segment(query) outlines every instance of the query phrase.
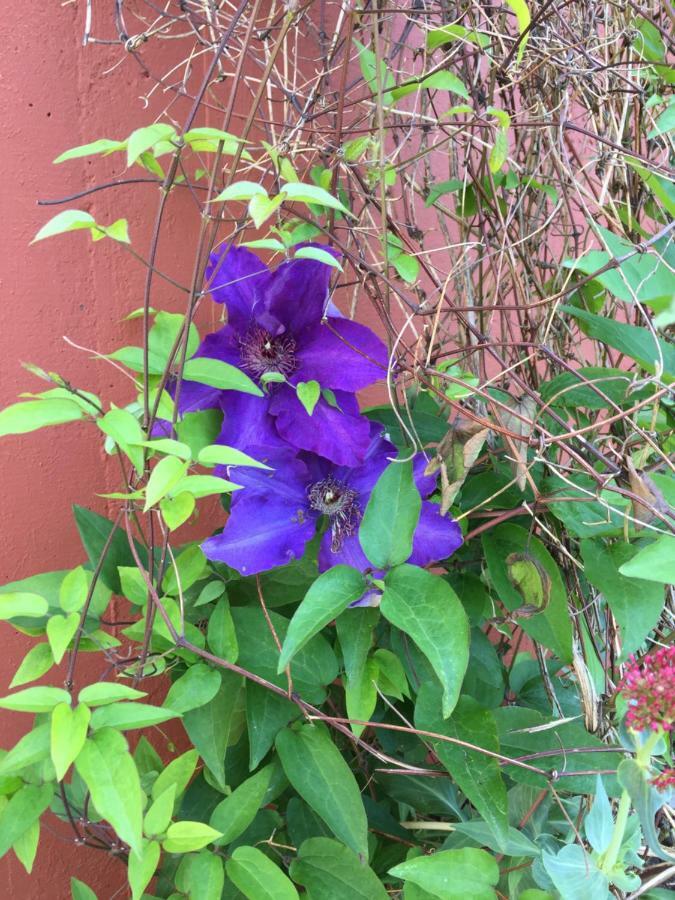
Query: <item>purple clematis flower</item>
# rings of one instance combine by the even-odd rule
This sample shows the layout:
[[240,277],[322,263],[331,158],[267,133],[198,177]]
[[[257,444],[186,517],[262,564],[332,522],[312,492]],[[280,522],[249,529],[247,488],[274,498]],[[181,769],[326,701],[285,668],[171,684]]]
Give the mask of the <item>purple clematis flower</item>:
[[[256,574],[286,564],[303,555],[307,543],[314,537],[319,517],[326,516],[329,525],[322,538],[319,553],[319,569],[323,571],[339,563],[351,565],[363,571],[373,569],[360,548],[358,527],[371,493],[380,475],[397,452],[393,444],[382,437],[382,427],[369,422],[370,439],[364,460],[356,467],[337,466],[313,454],[302,453],[295,457],[287,452],[275,458],[273,472],[251,469],[237,469],[237,482],[246,488],[233,497],[230,516],[221,534],[209,538],[201,546],[207,558],[225,563],[244,575]],[[414,538],[410,563],[423,566],[451,555],[463,542],[457,522],[441,516],[436,505],[423,499],[419,523]],[[425,460],[421,455],[415,466],[415,481],[423,498],[428,497],[435,487],[436,477],[423,475]]]
[[[199,383],[183,382],[179,404],[181,413],[222,405],[227,417],[227,408],[235,405],[239,414],[247,404],[271,419],[279,436],[297,450],[311,451],[338,465],[354,466],[363,460],[370,442],[369,422],[358,416],[358,407],[352,394],[384,376],[388,357],[384,344],[369,328],[340,316],[334,308],[329,308],[329,265],[310,259],[291,259],[271,271],[249,250],[228,245],[212,255],[206,275],[213,298],[228,307],[227,325],[204,339],[195,356],[215,358],[241,368],[253,379],[261,383],[269,373],[284,376],[285,383],[271,384],[263,400],[246,394],[231,401],[229,394]],[[295,388],[299,382],[315,381],[334,396],[322,394],[310,416],[298,398]],[[238,419],[235,432],[230,431],[226,442],[244,447],[236,435],[239,428]]]

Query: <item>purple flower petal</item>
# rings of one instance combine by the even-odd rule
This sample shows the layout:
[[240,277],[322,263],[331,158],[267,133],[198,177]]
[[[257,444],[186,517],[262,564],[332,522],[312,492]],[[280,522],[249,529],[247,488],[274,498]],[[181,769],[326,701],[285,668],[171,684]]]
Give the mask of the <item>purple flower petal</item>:
[[318,322],[298,336],[298,345],[296,356],[299,369],[298,378],[304,381],[315,380],[323,387],[354,392],[363,388],[384,377],[386,373],[387,352],[384,344],[369,328],[351,320],[330,318],[324,323]]
[[362,572],[372,568],[361,547],[357,534],[345,537],[340,548],[336,551],[331,550],[331,533],[330,528],[322,535],[318,555],[318,564],[319,572],[324,572],[336,565],[343,564],[350,566]]
[[[265,299],[270,314],[285,326],[290,333],[297,337],[302,330],[319,322],[323,316],[329,300],[329,282],[333,269],[324,263],[309,259],[300,258],[284,262],[273,271],[265,289],[267,293]],[[329,247],[323,246],[320,248],[334,253]]]
[[[241,361],[236,332],[228,325],[213,333],[206,336],[199,346],[193,358],[208,358],[221,360],[234,366],[241,367]],[[201,383],[184,380],[181,385],[178,407],[181,415],[190,412],[218,407],[223,393],[228,393]],[[169,387],[170,394],[175,397],[175,383]]]
[[254,494],[263,501],[271,500],[285,503],[291,514],[297,515],[302,511],[305,516],[310,515],[307,488],[311,480],[306,465],[294,456],[288,447],[283,455],[277,455],[272,461],[275,467],[272,471],[248,467],[236,467],[236,472],[225,473],[226,467],[216,466],[213,473],[233,480],[244,489],[234,493],[232,500],[232,508],[244,500],[248,500]]
[[437,505],[427,501],[423,501],[418,525],[413,538],[413,552],[408,560],[409,564],[424,567],[435,561],[444,560],[455,552],[462,545],[463,540],[459,524],[453,518],[441,516]]
[[391,460],[397,458],[397,450],[395,446],[383,437],[383,427],[378,423],[370,422],[370,442],[362,462],[357,468],[338,468],[334,470],[333,475],[338,480],[347,482],[352,489],[357,491],[361,508],[363,513],[371,492],[380,476]]
[[209,538],[201,544],[202,549],[208,559],[225,563],[243,575],[251,575],[285,565],[302,556],[306,545],[315,533],[315,518],[300,516],[286,501],[276,497],[255,495],[246,500],[242,498],[236,505],[221,534]]
[[430,475],[425,475],[424,472],[429,460],[427,456],[423,453],[417,453],[413,461],[413,478],[417,488],[422,498],[426,498],[431,495],[436,488],[439,475],[438,471]]
[[247,249],[226,244],[211,254],[205,277],[205,286],[210,292],[215,302],[225,304],[228,311],[228,321],[238,332],[245,332],[252,320],[255,308],[261,305],[267,293],[271,276],[268,268],[256,255]]
[[221,391],[219,401],[224,414],[223,428],[216,443],[232,446],[248,453],[263,462],[268,462],[281,453],[287,453],[289,449],[288,445],[279,435],[276,429],[274,418],[269,414],[270,396],[266,394],[262,397],[235,391]]
[[[320,398],[310,418],[293,389],[286,385],[279,385],[271,400],[270,411],[276,420],[276,428],[281,437],[294,447],[315,453],[340,466],[357,466],[364,458],[370,443],[370,424],[367,419],[336,409]],[[337,402],[343,407],[343,397],[336,395]],[[345,402],[344,407],[352,405]]]

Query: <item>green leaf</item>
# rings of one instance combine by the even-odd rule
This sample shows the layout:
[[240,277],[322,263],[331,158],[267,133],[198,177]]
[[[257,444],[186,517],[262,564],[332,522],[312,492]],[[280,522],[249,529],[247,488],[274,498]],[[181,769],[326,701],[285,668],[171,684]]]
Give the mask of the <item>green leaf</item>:
[[41,595],[25,592],[10,592],[0,596],[0,620],[7,620],[17,617],[40,618],[47,614],[49,607],[47,602]]
[[37,400],[13,404],[0,411],[0,438],[7,435],[28,433],[50,425],[56,425],[78,420],[83,418],[85,414],[82,408],[77,404],[69,400],[52,399],[54,400]]
[[302,404],[309,416],[312,416],[313,412],[320,397],[321,391],[320,384],[313,380],[308,382],[299,382],[296,387],[298,399]]
[[508,560],[522,556],[533,561],[547,579],[548,593],[548,602],[544,604],[541,612],[533,614],[528,608],[527,614],[517,618],[518,623],[526,633],[552,650],[564,662],[572,662],[572,628],[567,607],[567,593],[559,568],[542,542],[530,534],[529,530],[510,523],[505,523],[484,534],[482,540],[489,576],[496,593],[508,609],[515,612],[523,607],[525,599],[514,583]]
[[113,408],[97,421],[99,428],[116,442],[122,451],[127,455],[134,466],[138,475],[142,475],[144,467],[144,454],[141,446],[144,440],[144,435],[139,423],[128,409]]
[[17,711],[37,713],[50,712],[57,704],[70,701],[70,695],[63,689],[50,686],[37,686],[24,689],[6,697],[0,698],[0,708]]
[[208,573],[206,566],[206,559],[202,550],[198,545],[190,545],[175,558],[175,564],[168,568],[162,582],[162,590],[166,593],[172,595],[178,594],[179,584],[182,591],[186,590],[202,577]]
[[230,672],[222,672],[222,685],[218,693],[205,705],[186,713],[183,720],[184,727],[192,743],[212,773],[217,784],[224,790],[226,785],[225,776],[225,753],[232,737],[242,722],[243,710],[240,704],[243,688],[243,681],[241,677]]
[[[84,507],[76,505],[72,508],[82,543],[93,568],[97,566],[105,544],[114,526],[108,519]],[[118,570],[118,566],[135,567],[136,563],[130,549],[127,536],[122,529],[116,528],[107,554],[101,570],[101,580],[116,594],[122,593]],[[147,553],[143,547],[137,544],[137,551],[142,564],[147,561]]]
[[157,123],[152,125],[139,128],[132,132],[127,141],[127,167],[129,167],[138,160],[142,153],[152,148],[155,144],[166,141],[171,141],[176,135],[175,129],[170,125],[162,123]]
[[27,653],[16,672],[9,686],[12,688],[17,687],[41,677],[52,668],[54,662],[51,649],[48,643],[39,643],[31,648]]
[[51,782],[40,786],[29,784],[25,785],[13,795],[0,813],[0,857],[4,856],[8,851],[40,817],[50,804],[54,793],[54,786]]
[[204,851],[188,858],[190,859],[188,874],[189,894],[191,900],[220,900],[226,896],[223,892],[225,882],[224,863],[222,858],[209,851]]
[[50,647],[56,664],[60,663],[71,641],[78,629],[80,618],[78,613],[72,612],[66,616],[59,614],[52,615],[47,622],[46,631]]
[[366,584],[362,573],[346,565],[337,565],[320,575],[312,585],[294,614],[289,624],[280,655],[277,672],[283,672],[297,652],[318,632],[351,604],[360,598],[366,590]]
[[61,607],[66,613],[79,612],[85,604],[89,586],[89,579],[87,574],[82,566],[78,566],[65,576],[59,590],[59,603]]
[[21,738],[17,743],[0,761],[0,777],[6,777],[14,775],[44,759],[49,755],[50,747],[50,727],[47,722],[34,728]]
[[660,534],[656,540],[643,547],[629,560],[619,567],[620,575],[665,584],[675,584],[675,537],[667,534]]
[[422,76],[419,78],[395,88],[391,92],[392,97],[395,101],[422,88],[428,89],[445,90],[452,92],[468,100],[469,96],[468,90],[462,81],[453,73],[447,70],[442,70],[427,76]]
[[263,396],[262,390],[241,370],[221,360],[201,357],[186,361],[183,373],[185,380],[197,382],[222,390],[233,390],[257,396]]
[[78,703],[84,703],[90,706],[100,706],[113,703],[122,700],[135,700],[146,696],[145,692],[139,691],[125,684],[113,682],[98,682],[86,686],[78,693]]
[[201,822],[182,821],[172,823],[167,830],[166,837],[162,843],[163,849],[170,853],[185,853],[201,849],[221,837],[220,832]]
[[419,272],[419,263],[417,257],[404,253],[399,253],[392,261],[393,266],[400,277],[409,284],[413,284],[417,279]]
[[363,607],[357,607],[346,611],[336,619],[336,625],[344,666],[346,677],[350,679],[356,678],[363,668],[372,644],[373,636],[373,631],[380,617],[379,611],[375,608]]
[[[347,715],[349,719],[368,721],[376,707],[377,699],[377,683],[379,668],[376,660],[372,658],[367,660],[363,668],[352,678],[345,677],[344,683]],[[362,734],[365,726],[355,722],[350,724],[353,733],[358,737]]]
[[592,847],[596,852],[601,854],[605,852],[610,844],[614,828],[614,822],[611,805],[608,798],[600,775],[598,774],[596,792],[592,806],[584,820],[584,827],[586,836]]
[[326,727],[318,725],[306,725],[297,730],[284,729],[276,737],[276,747],[286,775],[294,788],[316,813],[323,819],[337,837],[364,859],[368,857],[367,821],[358,785],[348,765],[332,741]]
[[269,197],[265,195],[257,194],[250,199],[248,206],[248,211],[253,221],[255,227],[259,229],[274,213],[280,206],[284,199],[283,195],[278,195],[273,197]]
[[145,890],[155,873],[160,859],[160,846],[157,842],[143,840],[140,854],[130,854],[128,862],[128,879],[132,894],[132,900],[141,900]]
[[565,846],[556,854],[544,852],[542,857],[543,867],[562,897],[572,900],[584,900],[588,897],[607,898],[609,883],[607,877],[599,870],[597,865],[586,852],[583,847],[577,844],[570,844]]
[[65,151],[52,161],[55,165],[68,160],[99,154],[106,155],[115,151],[126,149],[126,141],[120,141],[102,138],[87,144],[78,146]]
[[622,760],[618,767],[617,776],[620,784],[629,795],[632,803],[639,817],[645,841],[652,853],[661,859],[671,861],[675,860],[675,853],[661,845],[654,823],[655,816],[659,808],[663,805],[665,798],[657,792],[648,779],[648,774],[635,759],[630,758]]
[[602,316],[598,316],[575,307],[563,305],[558,310],[572,316],[582,322],[587,335],[602,342],[635,360],[643,368],[652,374],[656,372],[658,363],[663,360],[663,380],[670,384],[675,378],[675,346],[655,336],[646,328],[631,325]]
[[359,540],[367,559],[379,569],[404,563],[411,556],[413,536],[418,523],[421,507],[421,498],[413,479],[412,462],[392,462],[380,476],[370,497],[359,530]]
[[172,819],[176,796],[176,784],[173,783],[161,794],[157,798],[151,805],[145,814],[143,823],[144,833],[148,836],[162,836],[167,829]]
[[38,846],[40,833],[40,824],[38,819],[13,843],[12,849],[28,874],[31,874]]
[[442,712],[445,719],[449,716],[457,703],[462,682],[469,660],[469,626],[466,614],[457,596],[448,583],[441,578],[417,567],[405,565],[394,569],[386,576],[380,611],[392,624],[411,637],[430,662],[443,688]]
[[175,487],[187,473],[188,463],[172,455],[161,459],[151,472],[146,488],[146,496],[144,509],[145,513]]
[[221,685],[221,672],[205,663],[196,663],[188,668],[182,676],[172,684],[165,698],[164,705],[175,712],[181,713],[206,705],[218,692]]
[[167,455],[173,455],[185,460],[191,459],[191,451],[189,446],[179,441],[168,438],[159,438],[147,441],[141,441],[140,445]]
[[447,25],[440,28],[432,29],[427,32],[427,50],[432,51],[438,47],[455,41],[459,41],[472,43],[483,49],[489,45],[491,40],[488,34],[469,29],[459,25]]
[[353,216],[350,210],[323,188],[316,185],[307,184],[299,183],[285,183],[283,187],[284,200],[292,202],[299,202],[307,204],[313,204],[338,210],[349,216]]
[[[506,787],[501,775],[499,761],[478,751],[445,741],[424,738],[431,743],[435,754],[499,840],[504,844],[508,835],[508,808]],[[472,698],[465,696],[461,697],[450,719],[444,719],[441,715],[441,700],[440,691],[436,684],[428,683],[422,686],[418,694],[415,710],[415,723],[418,728],[476,745],[494,753],[499,753],[499,743],[496,724],[491,711],[482,708]]]
[[170,762],[160,773],[152,788],[152,798],[156,801],[166,790],[175,785],[176,797],[180,797],[187,786],[195,771],[199,757],[197,749],[191,749]]
[[[247,670],[255,673],[281,687],[287,688],[287,676],[277,673],[279,651],[261,609],[233,605],[231,611],[238,637],[239,651],[238,664]],[[337,660],[331,646],[319,633],[298,651],[291,663],[291,674],[295,690],[310,703],[321,703],[325,696],[324,685],[330,684],[338,674]],[[283,646],[289,624],[288,619],[271,610],[269,616],[278,637]],[[298,588],[283,586],[281,596],[288,596],[288,592]],[[268,591],[263,583],[264,596],[268,598]]]
[[266,856],[259,850],[253,847],[241,846],[236,849],[226,864],[226,871],[228,877],[248,900],[299,900],[298,893],[289,878]]
[[271,467],[257,460],[240,450],[230,446],[215,444],[217,445],[208,445],[201,450],[198,456],[198,461],[201,465],[209,467],[218,465],[229,466],[243,466],[271,470]]
[[246,688],[246,715],[249,744],[249,770],[255,769],[271,748],[278,733],[298,712],[298,707],[292,702],[250,681]]
[[485,851],[470,848],[455,850],[438,851],[428,856],[420,856],[406,861],[390,869],[389,874],[414,884],[441,900],[451,900],[455,898],[478,900],[494,900],[496,894],[494,889],[499,879],[499,868],[495,859]]
[[64,210],[56,215],[51,219],[41,228],[33,239],[31,244],[52,236],[76,230],[88,230],[92,231],[96,225],[95,219],[87,212],[76,210]]
[[210,202],[234,200],[250,200],[254,195],[267,196],[267,192],[264,187],[260,184],[247,181],[241,181],[232,184],[226,188]]
[[207,640],[209,648],[216,656],[229,662],[236,662],[239,651],[237,638],[228,600],[225,596],[217,604],[210,616],[207,631]]
[[342,266],[333,254],[322,248],[314,246],[299,247],[294,254],[295,258],[306,259],[310,259],[324,263],[324,264],[342,271]]
[[60,703],[52,710],[51,719],[51,756],[58,781],[62,781],[70,765],[74,762],[84,745],[91,716],[91,712],[85,704],[79,704],[73,709],[69,703]]
[[623,574],[621,569],[635,557],[636,547],[623,541],[607,545],[600,541],[582,540],[581,551],[584,564],[584,573],[589,582],[601,592],[608,604],[621,630],[622,659],[626,659],[641,646],[650,632],[655,628],[662,613],[664,595],[662,585],[643,578],[633,578]]
[[184,491],[173,497],[164,497],[159,504],[163,519],[170,530],[174,530],[181,526],[192,514],[196,505],[195,497],[191,493]]
[[490,171],[494,174],[500,171],[501,168],[508,158],[508,153],[509,149],[508,142],[508,132],[503,129],[498,129],[495,134],[494,141],[489,157],[489,165]]
[[190,493],[193,497],[198,498],[218,494],[230,493],[235,491],[241,489],[241,486],[220,477],[209,475],[192,475],[181,479],[175,487],[173,493],[178,494],[184,492]]
[[142,853],[142,824],[143,794],[136,765],[128,749],[127,742],[119,732],[111,728],[103,728],[92,735],[86,742],[75,762],[76,770],[90,791],[93,804],[99,814],[111,824],[121,839],[127,842],[135,853]]
[[90,887],[75,877],[71,877],[71,888],[72,900],[97,900],[96,895]]
[[[531,21],[531,15],[529,9],[525,0],[506,0],[508,6],[512,9],[516,16],[520,35],[523,35],[525,31],[529,28]],[[529,35],[529,33],[521,39],[518,47],[517,56],[517,63],[521,61]]]
[[92,715],[91,724],[92,731],[107,727],[115,728],[121,731],[155,726],[169,720],[180,716],[180,713],[165,707],[158,707],[136,702],[118,702],[96,709]]
[[[353,44],[358,48],[358,55],[361,71],[371,91],[375,96],[378,92],[378,62],[376,53],[354,38]],[[394,79],[392,73],[388,69],[384,59],[379,60],[379,87],[383,90],[382,101],[387,106],[393,103],[393,95],[388,89],[394,87]]]
[[275,768],[275,764],[270,764],[244,781],[228,796],[216,806],[209,821],[211,826],[221,832],[221,836],[215,844],[224,846],[230,843],[240,836],[248,827],[254,819],[266,794]]
[[325,837],[314,837],[304,841],[299,848],[297,858],[291,863],[290,874],[294,881],[305,887],[307,900],[323,900],[328,897],[332,900],[388,900],[389,895],[371,868],[363,863],[353,851],[336,841]]

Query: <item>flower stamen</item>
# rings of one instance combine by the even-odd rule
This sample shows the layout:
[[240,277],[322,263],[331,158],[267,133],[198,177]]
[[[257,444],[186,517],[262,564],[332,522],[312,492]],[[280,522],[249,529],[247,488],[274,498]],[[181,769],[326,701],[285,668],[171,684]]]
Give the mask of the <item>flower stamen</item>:
[[272,372],[281,374],[287,377],[296,369],[297,365],[295,355],[296,342],[290,335],[284,334],[275,337],[263,328],[256,326],[249,330],[240,341],[240,354],[243,368],[256,377]]
[[334,553],[339,551],[346,537],[350,536],[355,532],[361,517],[361,511],[357,501],[358,493],[343,482],[330,476],[312,485],[308,491],[308,496],[311,508],[329,517],[331,530],[331,549]]

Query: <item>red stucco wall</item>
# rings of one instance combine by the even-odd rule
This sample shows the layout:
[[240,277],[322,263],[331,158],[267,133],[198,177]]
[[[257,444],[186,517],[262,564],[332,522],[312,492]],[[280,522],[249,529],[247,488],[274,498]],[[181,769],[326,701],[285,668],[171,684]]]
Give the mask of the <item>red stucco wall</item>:
[[[143,270],[111,240],[92,244],[83,231],[28,246],[39,227],[58,210],[71,207],[90,210],[101,223],[127,216],[134,245],[145,253],[158,190],[154,186],[100,192],[84,200],[51,209],[37,207],[36,200],[64,196],[123,173],[123,162],[80,160],[53,167],[51,161],[64,149],[101,137],[124,137],[141,124],[148,124],[161,107],[144,111],[138,95],[150,86],[130,59],[110,76],[103,73],[122,56],[118,47],[81,46],[85,4],[29,0],[3,9],[3,58],[0,65],[3,117],[3,175],[0,187],[3,229],[0,257],[0,407],[13,402],[20,391],[49,387],[20,368],[21,361],[33,362],[64,375],[74,384],[125,403],[132,399],[123,379],[113,368],[67,346],[61,336],[103,353],[121,344],[138,342],[138,323],[119,323],[122,316],[142,303]],[[70,510],[71,503],[91,504],[96,494],[113,489],[116,466],[104,455],[94,426],[79,423],[1,440],[1,494],[2,498],[0,580],[2,584],[38,572],[76,565],[84,559]],[[98,851],[73,847],[68,827],[50,816],[50,831],[43,829],[33,876],[29,878],[10,852],[0,863],[0,895],[13,900],[66,900],[70,898],[69,877],[74,872],[91,886],[101,900],[124,895],[124,867]],[[170,209],[160,263],[181,280],[191,271],[190,243],[184,236],[198,221],[181,197]],[[0,624],[0,694],[4,692],[31,642]],[[6,712],[0,716],[0,746],[11,747],[29,723],[27,715]],[[112,37],[112,3],[94,4],[94,31],[101,37]],[[154,302],[180,310],[180,297],[163,288]],[[179,119],[185,116],[184,106],[173,107]],[[97,502],[99,512],[106,512],[104,500]],[[167,54],[169,47],[148,51]]]

